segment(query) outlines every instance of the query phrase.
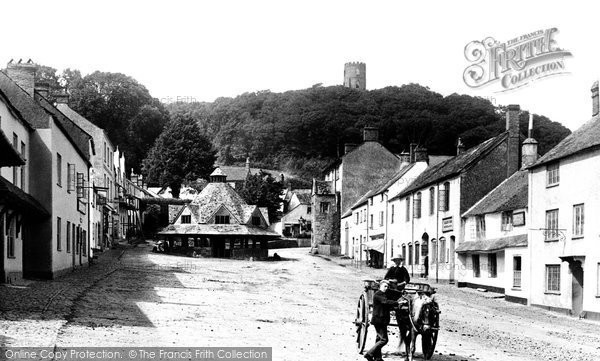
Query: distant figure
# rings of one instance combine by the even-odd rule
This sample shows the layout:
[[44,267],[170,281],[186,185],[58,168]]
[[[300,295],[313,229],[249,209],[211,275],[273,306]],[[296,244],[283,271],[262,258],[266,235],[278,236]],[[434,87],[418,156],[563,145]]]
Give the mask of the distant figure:
[[273,258],[274,261],[280,261],[281,259],[281,257],[276,253],[274,253]]

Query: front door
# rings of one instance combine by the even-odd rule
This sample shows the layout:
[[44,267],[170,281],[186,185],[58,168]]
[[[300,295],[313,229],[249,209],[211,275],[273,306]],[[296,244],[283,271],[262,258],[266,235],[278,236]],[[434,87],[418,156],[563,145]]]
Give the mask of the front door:
[[455,276],[455,237],[451,235],[450,240],[449,255],[448,255],[450,262],[449,282],[454,284]]
[[575,316],[579,316],[583,310],[583,269],[580,261],[573,261],[570,265],[571,272],[572,276],[572,314]]

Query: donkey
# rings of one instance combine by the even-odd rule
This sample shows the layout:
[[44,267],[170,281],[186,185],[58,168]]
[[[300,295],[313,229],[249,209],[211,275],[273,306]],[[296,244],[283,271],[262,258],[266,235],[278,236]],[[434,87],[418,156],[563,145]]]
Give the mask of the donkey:
[[[416,343],[416,339],[419,334],[423,337],[436,325],[436,319],[438,312],[434,298],[421,294],[416,294],[413,296],[404,296],[408,303],[408,312],[404,314],[399,324],[400,334],[400,343],[404,343],[406,347],[406,361],[413,361]],[[423,350],[424,358],[429,359],[432,353],[427,350]]]

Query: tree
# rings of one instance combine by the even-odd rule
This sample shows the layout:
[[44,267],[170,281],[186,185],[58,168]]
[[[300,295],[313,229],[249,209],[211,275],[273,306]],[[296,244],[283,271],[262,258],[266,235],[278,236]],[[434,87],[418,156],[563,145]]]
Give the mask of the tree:
[[161,187],[170,186],[174,198],[178,198],[183,183],[195,181],[199,178],[207,179],[212,171],[216,153],[209,138],[204,135],[196,121],[187,115],[176,115],[156,140],[148,155],[142,162],[142,172],[149,183],[158,183]]
[[269,216],[269,222],[276,222],[281,216],[280,206],[283,200],[279,197],[283,194],[284,185],[269,174],[261,170],[259,173],[253,175],[249,175],[246,180],[243,188],[240,190],[239,195],[249,204],[256,205],[260,207],[267,207]]
[[76,70],[67,69],[63,73],[62,80],[68,88],[70,95],[69,106],[101,128],[105,129],[113,144],[118,145],[126,156],[127,168],[139,172],[141,167],[141,162],[169,119],[168,113],[160,102],[151,96],[147,88],[131,77],[120,73],[101,72],[97,71],[82,78],[80,73]]

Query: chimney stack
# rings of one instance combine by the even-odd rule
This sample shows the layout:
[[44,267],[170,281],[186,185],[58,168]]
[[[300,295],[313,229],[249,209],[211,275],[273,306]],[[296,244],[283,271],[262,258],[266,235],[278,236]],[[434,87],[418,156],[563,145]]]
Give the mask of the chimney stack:
[[410,163],[410,153],[404,151],[400,154],[401,164],[406,164]]
[[54,94],[53,95],[56,100],[56,103],[59,104],[68,104],[70,96],[65,89],[63,89],[58,92]]
[[22,62],[22,58],[18,62],[14,62],[11,60],[7,65],[7,75],[24,90],[32,97],[34,97],[35,81],[35,74],[37,69],[37,65],[30,59],[26,62]]
[[415,161],[415,151],[417,147],[417,144],[415,143],[410,143],[409,145],[410,163],[414,163]]
[[245,169],[248,174],[250,171],[250,158],[248,157],[246,158]]
[[353,150],[357,147],[357,144],[353,143],[345,143],[344,146],[344,155],[347,154]]
[[379,140],[379,131],[377,127],[365,127],[363,130],[363,141],[366,142],[378,142]]
[[519,105],[512,104],[508,106],[508,110],[506,114],[506,129],[508,133],[507,144],[507,172],[506,177],[510,177],[515,172],[519,169],[520,154],[519,156],[520,149],[519,144],[520,137],[519,136],[519,129],[520,107]]
[[48,99],[48,97],[50,93],[50,84],[47,82],[38,82],[40,83],[35,83],[35,91],[40,95],[46,99]]
[[522,170],[529,166],[533,164],[537,161],[538,155],[538,143],[533,137],[533,114],[529,113],[529,119],[528,138],[524,142],[522,146]]
[[415,162],[429,162],[428,153],[427,149],[423,147],[417,147],[415,150]]
[[465,150],[465,147],[463,143],[462,144],[462,140],[459,136],[457,143],[457,156],[463,154]]
[[595,81],[592,86],[591,90],[592,94],[592,108],[593,106],[592,112],[592,116],[597,116],[599,113],[600,108],[599,97],[599,85],[598,81]]

